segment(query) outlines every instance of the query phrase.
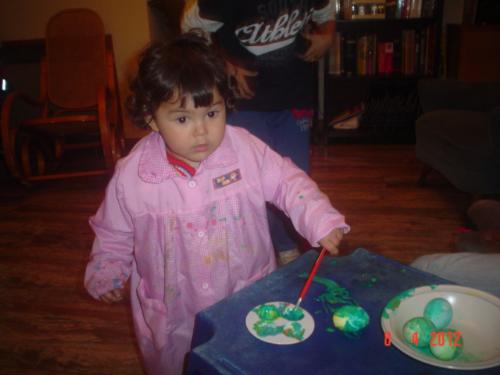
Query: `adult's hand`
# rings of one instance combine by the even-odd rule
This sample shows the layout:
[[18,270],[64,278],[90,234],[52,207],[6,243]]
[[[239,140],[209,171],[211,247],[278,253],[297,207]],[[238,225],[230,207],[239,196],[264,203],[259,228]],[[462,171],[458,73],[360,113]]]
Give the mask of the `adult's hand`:
[[332,44],[333,40],[333,34],[328,33],[306,32],[303,35],[304,38],[309,41],[309,47],[305,53],[300,57],[304,60],[308,62],[313,62],[319,60],[326,52]]
[[333,43],[334,34],[335,30],[335,21],[331,20],[320,24],[317,24],[315,28],[311,30],[307,29],[303,34],[303,36],[309,44],[309,47],[305,53],[301,57],[306,61],[311,62],[319,60],[323,56]]
[[250,87],[248,83],[247,77],[257,76],[258,72],[245,69],[241,67],[226,60],[226,65],[227,71],[233,82],[235,95],[238,98],[250,99],[250,98],[254,97],[254,92]]

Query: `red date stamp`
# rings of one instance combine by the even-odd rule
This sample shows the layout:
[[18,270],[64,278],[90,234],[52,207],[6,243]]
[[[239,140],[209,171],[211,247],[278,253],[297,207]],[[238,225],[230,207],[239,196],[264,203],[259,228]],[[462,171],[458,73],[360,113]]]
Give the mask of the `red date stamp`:
[[[440,331],[438,332],[431,332],[431,336],[429,344],[431,346],[444,346],[444,345],[456,347],[462,347],[461,335],[460,331]],[[389,347],[392,343],[392,336],[391,332],[384,332],[384,346]],[[418,333],[416,332],[411,335],[411,343],[416,346],[418,346],[419,340]]]

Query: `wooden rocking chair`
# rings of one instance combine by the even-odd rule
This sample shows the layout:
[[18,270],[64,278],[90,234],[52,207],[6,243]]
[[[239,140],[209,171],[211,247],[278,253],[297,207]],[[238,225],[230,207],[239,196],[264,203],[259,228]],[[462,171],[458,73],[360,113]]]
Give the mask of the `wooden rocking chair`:
[[[112,49],[107,42],[102,20],[94,11],[87,9],[68,9],[60,12],[51,17],[47,24],[45,43],[46,50],[41,62],[40,77],[40,96],[38,100],[34,100],[19,92],[11,92],[3,102],[0,122],[2,142],[6,164],[13,176],[24,181],[29,181],[95,175],[111,172],[123,149],[123,140],[114,61]],[[89,148],[99,149],[97,153],[78,154],[72,160],[69,156],[68,150],[80,150]],[[94,157],[91,162],[87,162],[88,156]]]

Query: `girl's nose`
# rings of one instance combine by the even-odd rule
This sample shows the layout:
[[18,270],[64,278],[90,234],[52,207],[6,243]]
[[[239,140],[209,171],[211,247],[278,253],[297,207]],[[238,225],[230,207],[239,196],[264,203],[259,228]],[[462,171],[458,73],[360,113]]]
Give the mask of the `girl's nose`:
[[196,136],[204,135],[207,134],[207,129],[206,125],[204,121],[200,121],[196,123],[195,130],[194,132]]

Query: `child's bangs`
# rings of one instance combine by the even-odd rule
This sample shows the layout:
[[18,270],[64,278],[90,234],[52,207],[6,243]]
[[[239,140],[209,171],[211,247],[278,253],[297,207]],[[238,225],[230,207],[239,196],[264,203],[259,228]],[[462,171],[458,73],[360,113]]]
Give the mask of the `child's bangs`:
[[215,83],[208,74],[190,74],[183,77],[180,83],[180,91],[181,105],[185,107],[186,97],[191,95],[195,107],[209,107],[213,102],[213,92],[216,87]]

